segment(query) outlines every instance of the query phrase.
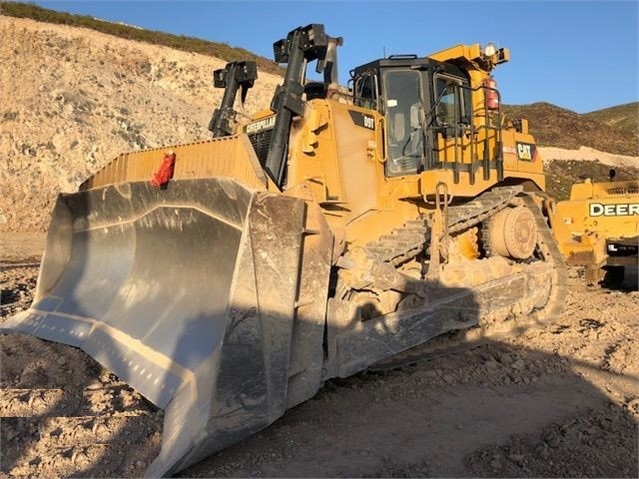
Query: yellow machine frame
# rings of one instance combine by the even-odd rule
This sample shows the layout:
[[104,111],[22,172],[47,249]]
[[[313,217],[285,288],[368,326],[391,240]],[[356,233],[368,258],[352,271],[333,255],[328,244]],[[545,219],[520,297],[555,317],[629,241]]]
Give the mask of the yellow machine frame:
[[589,178],[583,182],[572,186],[569,200],[557,202],[552,209],[550,219],[553,232],[558,242],[559,247],[568,264],[587,266],[588,282],[596,282],[600,278],[602,266],[609,265],[637,264],[636,252],[634,255],[615,257],[616,250],[620,248],[636,247],[639,236],[639,181],[594,182]]

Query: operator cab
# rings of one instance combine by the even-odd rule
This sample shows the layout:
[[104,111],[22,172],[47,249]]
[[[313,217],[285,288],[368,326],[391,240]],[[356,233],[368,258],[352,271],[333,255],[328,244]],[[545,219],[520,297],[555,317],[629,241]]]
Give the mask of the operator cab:
[[470,126],[472,119],[470,80],[467,72],[453,65],[414,55],[393,55],[358,67],[351,71],[354,105],[375,110],[384,116],[386,125],[385,138],[386,157],[385,168],[386,176],[399,176],[419,173],[425,170],[444,167],[437,159],[437,134],[445,138],[461,135],[463,130]]

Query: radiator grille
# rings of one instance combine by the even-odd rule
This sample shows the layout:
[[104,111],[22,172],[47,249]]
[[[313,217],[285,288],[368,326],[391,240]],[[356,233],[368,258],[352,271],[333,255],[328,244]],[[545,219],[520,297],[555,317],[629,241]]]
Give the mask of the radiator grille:
[[271,141],[273,131],[273,127],[269,129],[261,130],[248,135],[251,143],[258,158],[262,166],[264,166],[267,158],[268,151]]

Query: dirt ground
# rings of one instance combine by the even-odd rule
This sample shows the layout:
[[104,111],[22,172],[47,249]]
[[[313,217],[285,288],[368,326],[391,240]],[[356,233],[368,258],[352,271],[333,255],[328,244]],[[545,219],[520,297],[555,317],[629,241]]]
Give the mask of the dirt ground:
[[[390,373],[362,373],[349,378],[328,381],[318,395],[293,409],[264,431],[181,472],[179,477],[638,477],[639,367],[638,327],[639,297],[635,270],[621,289],[587,287],[577,269],[571,269],[571,290],[564,314],[553,326],[463,352],[429,358]],[[0,336],[1,477],[132,477],[139,476],[160,448],[162,412],[79,350],[16,334]],[[2,287],[1,321],[30,305],[37,276],[37,263],[44,244],[42,236],[16,238],[4,236],[2,244],[6,263],[0,275]]]

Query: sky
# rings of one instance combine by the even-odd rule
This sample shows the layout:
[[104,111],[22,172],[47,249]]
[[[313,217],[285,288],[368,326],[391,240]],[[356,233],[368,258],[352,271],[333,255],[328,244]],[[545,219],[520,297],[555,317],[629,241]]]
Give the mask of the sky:
[[639,100],[639,0],[571,1],[527,1],[513,0],[491,1],[388,1],[293,0],[283,1],[262,0],[258,1],[164,1],[87,0],[83,1],[35,1],[38,5],[55,10],[88,15],[107,20],[126,23],[148,29],[195,37],[237,46],[271,59],[273,42],[284,37],[292,29],[312,23],[323,23],[328,35],[344,37],[344,45],[338,50],[340,80],[345,84],[350,70],[356,66],[388,55],[413,53],[422,56],[459,44],[491,43],[510,49],[511,61],[497,67],[494,75],[505,104],[524,104],[545,101],[580,113],[584,113]]

